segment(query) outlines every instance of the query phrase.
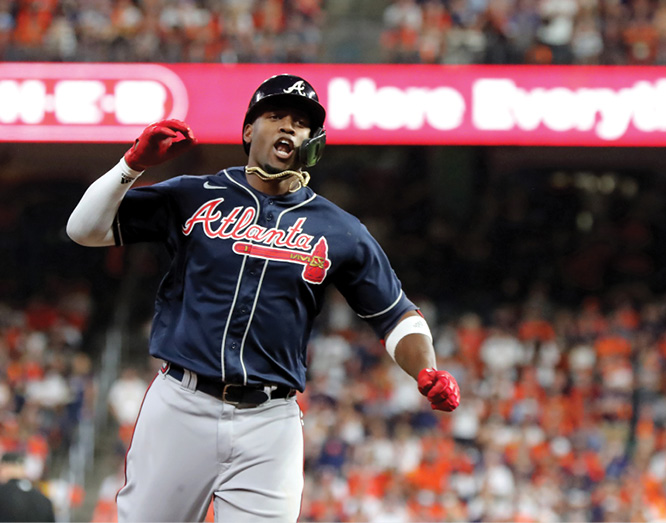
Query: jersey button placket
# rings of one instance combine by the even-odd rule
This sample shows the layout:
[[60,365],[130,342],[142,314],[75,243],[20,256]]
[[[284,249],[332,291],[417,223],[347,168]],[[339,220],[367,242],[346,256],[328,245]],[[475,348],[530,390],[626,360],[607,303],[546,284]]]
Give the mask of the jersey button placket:
[[[250,312],[258,291],[261,268],[266,261],[250,256],[246,256],[244,275],[250,275],[253,277],[242,277],[236,293],[236,303],[229,317],[224,359],[225,363],[225,379],[230,382],[242,383],[246,377],[246,371],[251,369],[251,362],[247,361],[242,350],[242,342],[249,333],[249,326]],[[265,214],[260,207],[256,209],[259,214],[258,225],[262,225],[261,221],[265,219]],[[255,243],[252,239],[249,243]],[[252,270],[256,274],[251,274]]]

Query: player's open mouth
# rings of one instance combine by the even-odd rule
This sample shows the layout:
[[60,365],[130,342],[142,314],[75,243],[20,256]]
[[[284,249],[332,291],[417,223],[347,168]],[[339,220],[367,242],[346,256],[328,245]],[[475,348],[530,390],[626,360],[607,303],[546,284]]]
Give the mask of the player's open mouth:
[[274,145],[274,149],[275,153],[278,158],[285,159],[290,158],[293,152],[294,148],[294,144],[289,140],[285,138],[280,138]]

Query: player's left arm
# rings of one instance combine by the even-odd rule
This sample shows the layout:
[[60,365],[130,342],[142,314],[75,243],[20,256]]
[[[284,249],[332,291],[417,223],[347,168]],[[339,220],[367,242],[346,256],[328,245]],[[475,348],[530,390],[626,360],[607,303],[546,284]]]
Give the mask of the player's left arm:
[[337,271],[336,286],[359,316],[368,322],[379,337],[383,339],[387,351],[403,370],[416,379],[419,390],[431,403],[433,410],[453,411],[460,403],[460,391],[455,378],[445,371],[436,369],[436,359],[430,330],[425,319],[416,309],[416,305],[405,296],[400,283],[386,255],[378,243],[358,220],[346,224],[353,230],[356,222],[356,241],[350,260]]
[[446,371],[436,369],[436,358],[430,331],[426,321],[417,311],[413,310],[404,314],[393,329],[385,336],[385,345],[387,350],[399,366],[416,380],[419,390],[430,402],[433,410],[452,411],[460,404],[460,392],[459,387],[454,377]]

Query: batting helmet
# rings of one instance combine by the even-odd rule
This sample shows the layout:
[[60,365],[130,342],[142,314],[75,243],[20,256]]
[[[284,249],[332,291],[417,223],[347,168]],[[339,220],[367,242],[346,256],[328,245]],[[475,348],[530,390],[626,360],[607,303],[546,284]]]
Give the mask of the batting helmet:
[[[243,131],[247,124],[254,121],[266,105],[271,104],[279,106],[295,107],[304,110],[309,116],[311,124],[311,131],[310,138],[304,141],[299,148],[298,153],[299,161],[306,167],[310,167],[316,164],[322,156],[326,138],[326,134],[323,126],[326,114],[324,107],[319,103],[319,99],[312,85],[302,78],[294,75],[282,74],[269,78],[262,83],[253,94],[246,112],[243,124]],[[250,143],[243,141],[244,151],[249,155]]]

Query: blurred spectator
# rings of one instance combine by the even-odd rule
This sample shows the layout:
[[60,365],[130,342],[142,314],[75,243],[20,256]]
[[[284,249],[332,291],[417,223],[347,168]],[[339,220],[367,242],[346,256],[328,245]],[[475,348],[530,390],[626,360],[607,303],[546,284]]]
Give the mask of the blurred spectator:
[[34,486],[26,474],[24,464],[24,457],[21,453],[5,452],[0,459],[0,521],[7,522],[55,522],[55,517],[52,503],[45,495]]
[[653,23],[654,5],[648,0],[635,0],[630,3],[629,19],[625,26],[623,33],[623,37],[628,53],[628,63],[634,65],[644,65],[653,64],[657,55],[658,40],[659,36],[656,28]]
[[136,368],[132,367],[127,367],[122,370],[121,374],[114,382],[109,391],[108,401],[113,415],[118,425],[118,435],[122,448],[127,448],[130,442],[136,420],[140,410],[146,391],[148,387],[148,383],[140,376]]
[[115,466],[108,475],[104,477],[99,488],[96,503],[91,520],[94,523],[111,523],[117,521],[117,511],[115,499],[118,492],[125,482],[125,475],[124,460],[117,457]]
[[410,63],[419,61],[418,44],[419,37],[423,22],[423,13],[421,7],[413,0],[396,0],[387,7],[384,13],[384,23],[386,30],[384,37],[384,45],[391,55],[390,61]]
[[575,0],[545,0],[540,3],[541,26],[537,30],[537,37],[539,41],[549,47],[552,54],[552,64],[564,64],[571,63],[572,59],[571,54],[571,44],[574,31],[574,21],[579,9],[578,4]]

